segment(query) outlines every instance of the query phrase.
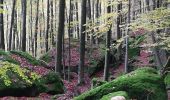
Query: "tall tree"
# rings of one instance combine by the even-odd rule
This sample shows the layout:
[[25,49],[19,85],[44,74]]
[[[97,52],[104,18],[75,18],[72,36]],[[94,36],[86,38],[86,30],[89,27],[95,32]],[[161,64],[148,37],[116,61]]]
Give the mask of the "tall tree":
[[27,10],[27,0],[22,0],[22,51],[26,51],[26,13],[27,15],[26,11],[27,12],[26,8]]
[[30,43],[30,47],[33,49],[31,51],[34,56],[35,56],[34,50],[34,46],[35,42],[34,44],[33,31],[33,2],[34,1],[30,0],[30,29],[31,27],[30,32],[30,41],[29,39]]
[[35,56],[34,54],[35,58],[37,54],[37,37],[38,31],[38,27],[39,13],[39,0],[37,0],[37,5],[36,12],[36,16],[35,29],[35,37],[34,35],[35,41]]
[[[122,7],[122,2],[120,2],[122,1],[118,2],[117,8],[117,12],[118,14],[116,27],[117,39],[120,39],[122,34],[121,31],[120,27],[121,23],[121,21],[122,17],[120,11],[121,13]],[[121,56],[121,46],[119,46],[117,51],[118,55],[118,60],[120,60]]]
[[50,19],[50,2],[51,1],[47,0],[47,20],[46,33],[46,38],[45,42],[46,48],[46,52],[48,52],[49,48],[48,43],[49,31],[50,23],[49,25]]
[[71,41],[71,24],[72,10],[72,0],[70,0],[69,4],[70,8],[69,15],[69,23],[68,36],[69,52],[68,55],[69,62],[68,69],[68,81],[70,81],[70,69],[71,65],[70,67],[71,59],[71,43],[70,45]]
[[51,42],[52,46],[55,45],[54,40],[54,26],[53,25],[54,21],[53,23],[54,19],[54,13],[53,9],[54,5],[53,4],[53,0],[51,0],[50,4],[51,6],[50,13],[51,11],[51,26],[50,24],[51,28],[51,31],[50,29],[51,36],[50,34],[51,38]]
[[[129,0],[128,3],[128,8],[127,21],[127,29],[125,41],[126,48],[125,51],[125,73],[128,73],[128,69],[129,71],[128,66],[128,37],[130,30],[129,31],[129,26],[131,18],[130,13],[131,15],[131,0]],[[141,9],[141,8],[140,7],[140,9]]]
[[84,82],[84,70],[85,56],[85,35],[86,25],[85,27],[86,21],[86,7],[87,1],[86,0],[82,0],[81,5],[81,21],[80,25],[81,23],[80,28],[80,57],[79,61],[80,59],[79,63],[78,76],[78,84],[80,84]]
[[17,44],[15,44],[17,32],[17,9],[15,9],[14,12],[14,22],[13,33],[13,37],[12,41],[13,39],[12,45],[12,49],[15,50],[15,45]]
[[56,60],[56,66],[55,71],[60,73],[61,75],[62,61],[62,38],[64,34],[64,28],[65,24],[64,26],[65,19],[66,18],[62,16],[65,16],[65,0],[60,0],[59,3],[59,23],[58,28],[57,41],[56,39],[57,43],[57,47],[56,51],[57,49],[56,53],[57,51]]
[[[5,46],[4,33],[4,24],[3,17],[3,13],[0,13],[0,49],[4,49],[5,51]],[[3,0],[0,0],[0,4],[2,4],[0,7],[0,9],[4,10],[3,9]]]
[[[111,36],[111,25],[107,25],[109,26],[109,29],[106,35],[106,47],[105,56],[105,60],[104,73],[104,81],[108,81],[109,75],[109,68],[110,54],[110,46],[111,42],[110,44]],[[108,6],[107,9],[107,13],[111,13],[111,6]],[[109,17],[108,22],[110,19]]]
[[10,29],[9,38],[9,45],[8,50],[11,50],[12,48],[12,32],[14,21],[14,15],[16,3],[16,0],[13,0],[12,12],[11,17]]

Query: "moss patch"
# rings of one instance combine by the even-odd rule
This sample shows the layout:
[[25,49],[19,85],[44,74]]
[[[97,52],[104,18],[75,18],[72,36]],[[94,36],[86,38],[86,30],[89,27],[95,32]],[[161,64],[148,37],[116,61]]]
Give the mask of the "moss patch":
[[145,100],[149,93],[150,100],[166,100],[167,98],[166,90],[165,87],[164,82],[160,75],[159,75],[155,69],[146,67],[147,68],[140,68],[135,71],[132,72],[128,74],[122,76],[112,81],[95,88],[73,99],[76,100],[98,100],[103,97],[103,96],[108,94],[111,93],[118,91],[126,91],[129,95],[130,98],[135,98],[138,100]]
[[[23,93],[19,91],[24,91],[25,89],[25,93],[26,92],[28,88],[28,95],[27,92],[25,95],[29,96],[29,92],[31,92],[33,92],[31,88],[33,87],[34,82],[40,78],[40,76],[39,76],[35,73],[31,72],[28,70],[24,68],[20,68],[20,67],[21,66],[17,65],[7,62],[0,62],[0,96],[4,96],[9,95],[17,96],[22,95],[22,94]],[[29,91],[29,88],[31,90]],[[20,92],[21,94],[19,94]]]
[[96,86],[100,86],[108,82],[106,81],[104,81],[97,78],[93,78],[92,80],[93,88],[98,87]]
[[29,54],[27,52],[17,51],[10,51],[11,55],[12,54],[18,55],[24,58],[30,63],[34,65],[40,65],[41,64],[40,61],[33,57]]
[[108,94],[103,96],[100,100],[111,100],[112,97],[118,96],[122,96],[126,98],[126,100],[129,100],[129,96],[128,96],[127,92],[123,91],[120,91],[111,93]]

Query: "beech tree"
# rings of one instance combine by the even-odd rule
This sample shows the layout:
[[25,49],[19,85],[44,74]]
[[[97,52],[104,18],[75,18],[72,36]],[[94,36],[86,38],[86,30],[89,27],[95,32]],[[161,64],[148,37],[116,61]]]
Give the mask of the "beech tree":
[[[27,16],[26,18],[26,16],[27,12],[26,14],[27,10],[27,0],[22,0],[22,18],[23,16],[22,23],[22,51],[26,51],[26,24],[27,26],[26,21]],[[14,1],[15,1],[16,0],[14,0]]]
[[35,26],[35,37],[34,35],[35,41],[35,56],[34,54],[35,58],[37,54],[37,40],[38,28],[39,14],[39,0],[37,0],[37,6],[36,13],[36,17],[35,21],[36,19]]
[[[106,45],[105,56],[105,60],[104,73],[104,81],[108,81],[109,75],[109,68],[110,64],[109,66],[110,58],[110,51],[111,41],[110,43],[111,39],[111,25],[108,24],[108,27],[109,29],[106,35]],[[111,6],[108,6],[107,9],[107,13],[111,13]],[[110,20],[109,18],[108,20]],[[110,3],[110,2],[109,1],[109,3]],[[109,4],[108,3],[108,5],[109,5]]]
[[[5,49],[5,42],[4,35],[5,37],[4,32],[4,23],[3,19],[4,21],[3,12],[0,12],[0,49],[6,50]],[[0,8],[2,11],[3,9],[3,5],[4,7],[3,2],[5,1],[1,0],[0,1],[0,5],[1,3]]]
[[50,19],[50,2],[51,1],[47,0],[47,19],[46,32],[46,37],[45,42],[46,48],[46,52],[48,52],[49,48],[49,41],[48,43],[49,39],[48,41],[49,36],[49,32],[50,24],[49,25]]
[[11,17],[10,29],[9,38],[9,45],[8,49],[11,50],[12,48],[12,33],[14,22],[14,15],[16,3],[16,0],[13,0],[12,10]]
[[80,59],[78,60],[80,60],[79,64],[78,75],[78,84],[82,84],[84,81],[84,70],[85,56],[85,35],[86,31],[85,33],[86,29],[86,25],[85,27],[86,21],[86,8],[87,0],[82,0],[81,3],[81,21],[80,25],[81,23],[80,28]]
[[55,71],[60,73],[61,75],[62,61],[62,38],[64,34],[64,28],[65,24],[64,26],[65,19],[66,18],[62,16],[65,16],[65,0],[60,0],[59,3],[59,22],[58,31],[57,38],[56,43],[57,41],[56,45],[57,43],[56,53],[57,51],[56,60],[56,66]]

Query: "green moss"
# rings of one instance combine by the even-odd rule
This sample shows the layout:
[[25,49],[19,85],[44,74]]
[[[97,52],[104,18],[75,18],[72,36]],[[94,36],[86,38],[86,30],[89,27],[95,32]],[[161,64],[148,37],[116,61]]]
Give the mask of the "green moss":
[[30,63],[34,65],[40,65],[40,61],[33,57],[29,54],[27,52],[17,51],[10,51],[11,54],[15,54],[20,56],[24,58]]
[[34,82],[34,81],[39,79],[39,76],[37,74],[33,73],[26,69],[22,68],[20,68],[20,66],[7,62],[0,62],[0,90],[2,90],[8,88],[23,88],[31,86]]
[[93,78],[92,80],[93,88],[98,87],[96,86],[100,86],[106,83],[107,81],[100,80],[97,78]]
[[112,97],[118,96],[122,96],[126,98],[126,100],[129,100],[129,96],[128,96],[127,92],[123,91],[120,91],[111,93],[108,94],[103,96],[100,100],[111,100]]
[[4,56],[7,55],[5,56],[9,55],[9,52],[5,52],[4,50],[0,50],[0,56],[2,56],[2,55]]
[[38,88],[39,91],[42,92],[53,94],[57,94],[65,92],[64,91],[64,85],[60,77],[56,73],[52,72],[42,77],[36,84]]
[[145,100],[148,94],[150,94],[150,100],[166,100],[167,98],[167,96],[163,79],[161,77],[157,72],[156,70],[152,68],[149,68],[145,67],[147,68],[143,68],[137,69],[137,70],[130,73],[122,76],[112,81],[95,88],[73,99],[76,100],[98,100],[103,96],[108,94],[111,93],[118,91],[126,91],[129,95],[130,98],[135,98],[138,100]]

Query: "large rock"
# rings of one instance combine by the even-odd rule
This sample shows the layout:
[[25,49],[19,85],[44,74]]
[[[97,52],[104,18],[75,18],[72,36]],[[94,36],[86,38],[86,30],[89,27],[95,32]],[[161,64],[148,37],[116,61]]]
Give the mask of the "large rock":
[[20,68],[20,66],[7,62],[0,62],[0,96],[34,96],[38,95],[38,91],[36,91],[36,88],[34,84],[34,81],[38,80],[40,76],[39,76],[35,73],[33,73],[26,69],[22,68]]
[[128,96],[127,92],[123,91],[120,91],[111,93],[108,94],[103,96],[100,100],[129,100],[129,96]]
[[63,83],[58,75],[54,73],[50,73],[44,76],[40,76],[35,73],[34,73],[29,70],[25,68],[22,68],[18,65],[13,64],[8,62],[0,62],[0,94],[1,98],[3,96],[35,96],[39,95],[39,93],[59,94],[64,92],[64,87]]
[[137,70],[130,73],[122,76],[112,81],[95,88],[73,99],[76,100],[98,100],[102,98],[102,96],[118,91],[126,91],[128,94],[130,98],[134,98],[138,100],[146,100],[148,96],[149,98],[149,100],[167,100],[166,88],[165,87],[164,81],[161,77],[157,72],[156,70],[152,68],[149,68],[145,67],[147,68],[143,68],[137,69]]
[[111,100],[126,100],[125,97],[121,96],[114,96],[116,97],[112,97]]

